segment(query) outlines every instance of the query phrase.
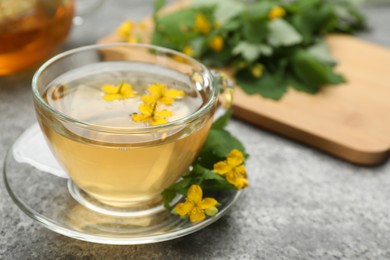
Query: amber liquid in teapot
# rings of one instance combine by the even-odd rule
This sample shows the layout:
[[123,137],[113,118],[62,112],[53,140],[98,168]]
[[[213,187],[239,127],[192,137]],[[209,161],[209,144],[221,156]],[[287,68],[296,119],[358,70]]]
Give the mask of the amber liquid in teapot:
[[32,65],[45,59],[57,48],[64,42],[71,28],[74,9],[74,0],[0,0],[0,76],[10,74]]

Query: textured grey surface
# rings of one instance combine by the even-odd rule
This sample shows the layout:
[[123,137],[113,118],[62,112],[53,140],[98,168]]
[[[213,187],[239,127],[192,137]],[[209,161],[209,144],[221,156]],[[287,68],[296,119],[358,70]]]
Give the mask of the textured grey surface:
[[[380,166],[367,168],[352,165],[295,142],[286,139],[234,119],[228,128],[245,143],[251,156],[247,166],[251,185],[233,208],[230,213],[216,223],[198,232],[183,238],[157,244],[136,246],[109,246],[83,242],[62,236],[48,230],[31,220],[15,206],[6,192],[3,181],[0,181],[0,259],[209,259],[390,259],[390,160]],[[0,79],[0,161],[4,159],[6,151],[21,132],[35,121],[30,88],[31,71],[16,76]],[[126,18],[138,19],[149,13],[152,1],[125,1],[108,1],[103,8],[89,17],[83,26],[75,28],[65,47],[67,49],[95,42],[99,38],[108,33]],[[379,44],[390,46],[390,5],[365,8],[372,30],[360,36]]]

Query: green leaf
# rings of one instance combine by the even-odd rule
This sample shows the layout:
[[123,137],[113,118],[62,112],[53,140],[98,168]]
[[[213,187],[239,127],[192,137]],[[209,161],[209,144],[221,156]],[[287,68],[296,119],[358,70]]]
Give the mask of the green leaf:
[[251,62],[252,62],[259,58],[261,51],[259,47],[255,44],[250,43],[246,42],[241,42],[232,50],[232,54],[237,55],[241,55],[246,61]]
[[267,24],[264,22],[260,22],[256,20],[252,21],[247,21],[244,23],[243,32],[244,37],[248,42],[253,43],[261,43],[265,40],[267,36],[268,30]]
[[245,153],[245,148],[239,140],[235,137],[225,130],[215,129],[211,129],[203,147],[200,153],[198,163],[202,166],[208,168],[212,168],[215,163],[226,158],[229,153],[234,149],[240,150],[243,154],[247,156],[246,151]]
[[295,77],[294,75],[290,75],[289,79],[288,80],[289,85],[293,87],[295,89],[299,91],[305,92],[310,94],[314,94],[318,92],[319,90],[320,89],[316,86],[306,84],[300,80]]
[[264,97],[276,100],[278,100],[284,95],[287,90],[288,85],[282,76],[278,73],[271,74],[266,72],[259,78],[254,78],[250,73],[246,71],[239,72],[236,77],[238,85],[248,94],[259,94]]
[[196,170],[202,177],[202,179],[200,183],[199,183],[203,189],[210,190],[218,191],[219,190],[232,190],[236,189],[235,187],[226,180],[226,178],[213,171],[201,166],[197,164],[194,168],[194,172]]
[[215,16],[216,20],[217,20],[222,23],[222,24],[235,17],[241,13],[243,12],[245,5],[242,3],[238,1],[234,0],[196,0],[198,1],[194,1],[194,5],[197,6],[211,6],[215,7]]
[[313,45],[307,49],[308,53],[312,55],[321,61],[328,64],[335,65],[336,63],[336,61],[331,54],[329,49],[325,42],[326,41],[320,40],[322,41],[318,41],[315,45]]
[[184,177],[184,178],[170,186],[169,188],[164,190],[161,195],[162,195],[164,203],[164,207],[166,208],[170,208],[170,204],[175,197],[177,193],[184,195],[186,195],[187,191],[189,187],[192,183],[192,179],[187,177]]
[[302,36],[288,23],[285,20],[281,19],[274,19],[268,23],[268,27],[269,33],[267,37],[267,40],[269,44],[275,47],[285,46],[289,46],[297,44],[301,42],[302,42]]
[[329,84],[338,84],[343,82],[344,80],[341,76],[333,72],[332,68],[330,65],[323,63],[317,58],[311,54],[303,50],[301,50],[296,52],[292,59],[292,69],[296,77],[301,81],[312,88],[318,88],[324,85]]
[[[195,23],[195,17],[199,10],[191,8],[187,8],[161,17],[157,17],[155,21],[156,23],[156,28],[152,37],[152,44],[160,45],[178,50],[182,50],[184,46],[188,45],[190,41],[199,36],[197,32],[193,31],[192,29]],[[201,11],[206,15],[210,15],[210,9],[206,9]]]
[[215,18],[222,24],[237,16],[242,13],[244,9],[244,5],[242,3],[235,1],[228,0],[224,0],[216,7],[215,14]]
[[274,5],[273,3],[265,1],[261,1],[255,4],[252,4],[247,7],[247,13],[248,17],[254,20],[258,20],[259,24],[264,22],[259,20],[264,20],[268,19],[268,14]]
[[242,41],[232,50],[232,54],[237,55],[241,55],[244,59],[250,63],[254,62],[256,60],[261,57],[262,53],[265,56],[269,56],[271,55],[273,51],[271,47],[267,45],[263,44],[255,44],[243,41]]
[[224,115],[221,116],[212,124],[211,129],[215,129],[222,130],[226,127],[229,122],[231,117],[233,113],[233,111],[234,110],[230,109],[226,111]]

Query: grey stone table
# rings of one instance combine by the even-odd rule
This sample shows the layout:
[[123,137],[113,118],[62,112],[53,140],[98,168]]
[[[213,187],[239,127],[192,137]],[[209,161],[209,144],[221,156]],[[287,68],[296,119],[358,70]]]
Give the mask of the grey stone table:
[[[114,246],[95,244],[80,241],[60,235],[46,229],[23,214],[12,202],[5,189],[3,181],[0,181],[0,259],[182,259],[390,259],[390,161],[373,168],[355,166],[303,145],[284,138],[237,120],[233,120],[229,127],[233,134],[238,134],[252,156],[247,165],[250,176],[250,186],[232,209],[230,213],[214,224],[198,232],[185,237],[163,243],[135,246]],[[3,161],[7,150],[22,131],[35,122],[30,87],[30,82],[33,69],[22,74],[0,79],[0,160]],[[88,17],[83,25],[74,29],[64,49],[68,49],[92,43],[111,31],[122,21],[127,18],[140,19],[151,11],[151,1],[133,0],[109,1],[99,10]],[[365,7],[364,11],[368,16],[372,30],[359,36],[379,44],[390,46],[390,5]]]

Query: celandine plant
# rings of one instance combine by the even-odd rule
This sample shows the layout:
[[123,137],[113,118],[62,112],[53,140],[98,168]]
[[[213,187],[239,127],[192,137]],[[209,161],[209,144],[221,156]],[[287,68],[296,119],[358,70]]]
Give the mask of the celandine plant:
[[337,84],[345,82],[344,78],[334,71],[335,61],[332,57],[322,37],[332,32],[352,33],[364,27],[364,20],[358,9],[359,0],[257,0],[251,1],[229,0],[202,0],[192,1],[189,7],[163,15],[159,15],[158,11],[165,2],[162,0],[156,0],[155,26],[152,37],[152,43],[181,51],[200,60],[208,66],[230,68],[238,84],[248,94],[259,94],[267,98],[280,99],[290,86],[298,90],[313,94],[319,91],[322,86],[330,84]]

